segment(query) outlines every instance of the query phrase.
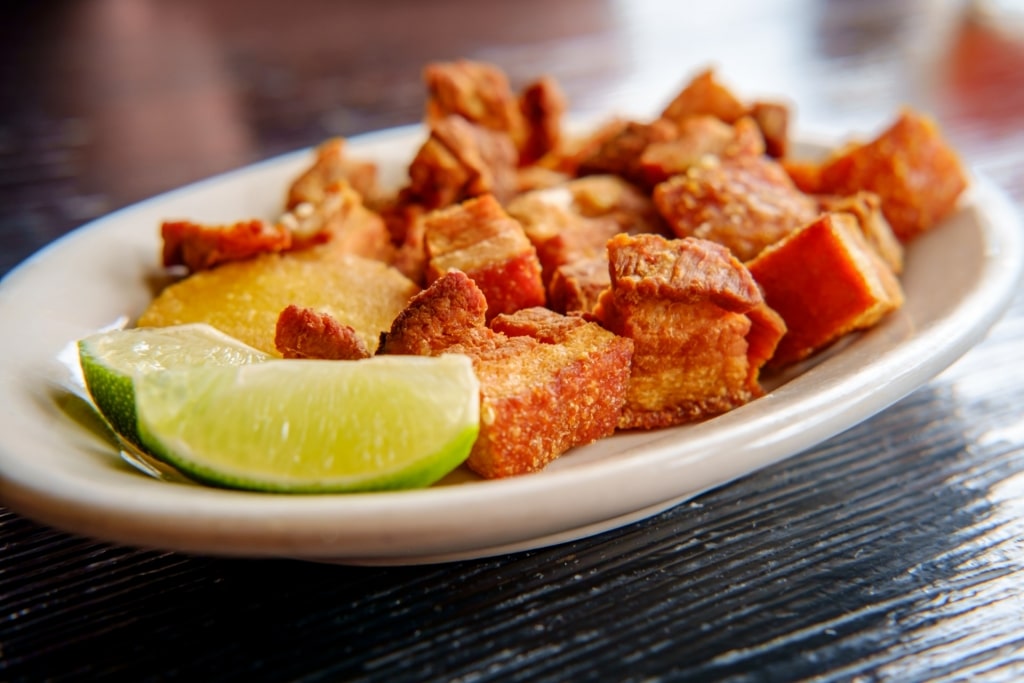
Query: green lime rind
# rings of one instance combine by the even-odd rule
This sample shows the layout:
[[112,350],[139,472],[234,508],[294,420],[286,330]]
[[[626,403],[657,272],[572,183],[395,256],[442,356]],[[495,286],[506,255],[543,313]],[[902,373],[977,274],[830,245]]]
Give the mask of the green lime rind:
[[147,451],[200,482],[222,487],[280,493],[332,493],[405,489],[429,486],[460,465],[468,456],[479,432],[479,384],[467,356],[434,357],[393,356],[354,361],[279,360],[251,366],[190,368],[146,375],[135,381],[139,435]]
[[186,324],[159,328],[137,328],[106,331],[78,340],[79,359],[86,387],[98,410],[116,434],[136,448],[146,451],[138,432],[135,398],[135,382],[139,375],[168,369],[201,365],[236,365],[267,361],[270,356],[243,343],[206,324]]
[[80,361],[86,386],[98,410],[116,434],[138,448],[142,448],[137,428],[134,387],[131,376],[112,371],[93,355],[83,340],[78,342]]
[[435,483],[461,465],[467,458],[478,435],[478,425],[463,429],[450,443],[447,449],[419,461],[415,467],[388,475],[377,475],[371,479],[357,477],[285,482],[267,478],[248,477],[243,474],[228,474],[217,468],[208,466],[166,449],[158,442],[150,442],[149,447],[153,456],[159,458],[197,482],[214,487],[267,493],[296,494],[354,493],[425,488]]

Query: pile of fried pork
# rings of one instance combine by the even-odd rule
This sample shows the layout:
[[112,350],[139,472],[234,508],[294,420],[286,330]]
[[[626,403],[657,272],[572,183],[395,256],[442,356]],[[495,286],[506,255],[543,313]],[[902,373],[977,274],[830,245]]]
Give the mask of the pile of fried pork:
[[357,257],[386,262],[418,286],[374,349],[343,320],[296,303],[280,311],[273,350],[284,357],[350,360],[377,354],[468,354],[481,381],[481,431],[467,465],[482,477],[497,478],[537,471],[568,450],[623,430],[662,428],[711,418],[764,395],[759,374],[800,362],[852,332],[872,327],[904,302],[899,278],[906,244],[953,212],[967,182],[962,166],[931,120],[907,108],[874,140],[848,144],[820,160],[790,157],[790,110],[784,102],[742,101],[708,71],[699,74],[652,120],[613,119],[579,137],[567,134],[567,101],[555,80],[546,76],[515,92],[500,68],[471,60],[426,67],[425,139],[408,168],[407,184],[393,192],[379,188],[374,161],[350,156],[342,139],[328,140],[317,149],[312,165],[287,188],[285,212],[278,221],[246,220],[227,226],[170,220],[162,225],[163,263],[194,273],[263,254],[299,251],[325,244]]

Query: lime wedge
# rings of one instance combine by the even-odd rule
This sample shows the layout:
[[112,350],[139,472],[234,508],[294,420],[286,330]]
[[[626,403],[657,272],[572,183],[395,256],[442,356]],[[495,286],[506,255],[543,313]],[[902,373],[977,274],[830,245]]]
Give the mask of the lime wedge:
[[141,328],[109,331],[86,337],[78,342],[79,357],[86,386],[97,407],[116,433],[136,447],[142,446],[138,435],[135,405],[135,383],[136,377],[156,371],[193,366],[232,366],[264,361],[271,357],[206,324],[187,324],[160,328]]
[[199,481],[227,487],[280,492],[360,491],[420,487],[435,482],[465,460],[477,436],[479,424],[479,385],[468,356],[447,355],[438,357],[382,356],[356,361],[274,360],[266,363],[233,367],[202,366],[142,375],[136,379],[135,394],[140,436],[146,449]]

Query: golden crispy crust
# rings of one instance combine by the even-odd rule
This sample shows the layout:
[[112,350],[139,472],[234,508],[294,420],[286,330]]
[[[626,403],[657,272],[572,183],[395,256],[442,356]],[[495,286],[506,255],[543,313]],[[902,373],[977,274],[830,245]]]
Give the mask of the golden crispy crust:
[[448,115],[430,123],[430,136],[418,152],[409,167],[410,183],[408,187],[408,199],[429,209],[445,207],[465,199],[491,193],[503,201],[515,194],[517,183],[517,152],[512,139],[507,133],[476,125],[457,115]]
[[702,115],[685,118],[678,126],[679,134],[675,140],[650,144],[642,154],[640,161],[647,185],[651,187],[700,163],[709,155],[725,159],[740,157],[757,157],[765,154],[765,141],[752,118],[744,117],[731,126],[714,117]]
[[708,69],[696,75],[665,108],[661,115],[664,118],[678,124],[688,117],[696,115],[709,115],[719,119],[726,123],[732,123],[747,113],[747,107],[727,88],[716,80],[714,70]]
[[424,220],[424,236],[427,258],[426,280],[429,284],[453,268],[465,272],[483,292],[488,302],[488,320],[498,314],[545,304],[545,292],[541,276],[541,267],[534,248],[524,233],[522,226],[504,210],[493,196],[486,195],[431,213]]
[[882,212],[880,198],[872,192],[862,191],[850,196],[837,196],[827,195],[818,197],[819,205],[823,211],[850,213],[856,220],[867,241],[896,275],[901,274],[903,267],[903,247]]
[[410,299],[409,303],[395,319],[390,329],[383,337],[380,353],[403,355],[437,355],[459,344],[472,344],[472,338],[478,338],[483,342],[492,336],[485,326],[486,320],[487,302],[483,293],[464,272],[453,270],[436,280],[429,287]]
[[573,447],[590,443],[614,433],[625,398],[633,343],[580,318],[561,316],[546,309],[523,309],[508,316],[500,316],[492,322],[492,328],[509,339],[509,345],[529,339],[533,342],[526,351],[515,355],[483,354],[476,364],[482,383],[488,387],[481,413],[485,428],[467,463],[475,471],[487,477],[501,477],[538,471],[556,457]]
[[602,294],[593,316],[606,328],[635,342],[632,369],[625,407],[619,422],[620,428],[652,429],[703,419],[739,406],[764,393],[758,382],[759,370],[783,332],[780,319],[767,311],[757,285],[744,266],[721,245],[692,238],[670,241],[655,235],[617,236],[609,242],[611,288]]
[[789,125],[790,115],[789,108],[784,104],[778,102],[756,101],[749,108],[748,115],[756,124],[761,132],[764,141],[766,153],[771,157],[779,159],[784,158],[789,150]]
[[511,137],[517,148],[522,146],[526,136],[526,125],[517,99],[511,90],[507,77],[501,69],[488,63],[468,60],[458,60],[453,62],[438,62],[430,64],[424,69],[423,75],[428,94],[426,109],[426,123],[432,125],[452,115],[456,115],[472,123],[491,130],[503,132]]
[[548,287],[548,301],[550,309],[564,314],[575,313],[592,313],[602,293],[611,285],[607,253],[592,258],[581,259],[559,266],[553,274]]
[[352,326],[340,324],[334,317],[327,313],[319,313],[311,309],[297,306],[293,304],[284,309],[279,316],[275,331],[275,348],[285,358],[304,359],[351,360],[367,358],[372,356]]
[[248,259],[264,253],[277,253],[289,249],[292,245],[292,236],[289,230],[281,225],[274,225],[261,220],[247,220],[228,225],[205,225],[189,221],[165,221],[161,227],[161,236],[163,241],[162,260],[164,266],[184,265],[191,272],[209,269],[223,263]]
[[611,174],[620,176],[633,183],[643,187],[647,187],[647,177],[642,162],[642,156],[650,145],[673,140],[678,136],[677,125],[667,120],[659,119],[649,123],[633,121],[628,122],[620,129],[595,147],[588,155],[581,157],[577,170],[578,175]]
[[852,215],[843,212],[825,215],[769,248],[747,265],[763,290],[767,303],[785,319],[788,332],[779,343],[770,362],[771,366],[782,366],[805,358],[854,330],[870,327],[903,303],[903,293],[896,276],[865,240]]
[[534,472],[574,446],[585,444],[613,433],[624,400],[633,343],[579,318],[564,317],[542,308],[525,309],[514,314],[497,316],[490,328],[484,326],[484,295],[469,277],[458,271],[450,271],[413,299],[386,334],[382,346],[383,353],[411,353],[426,355],[461,352],[471,357],[481,385],[481,431],[468,460],[468,466],[483,477],[494,478]]
[[553,187],[522,194],[507,205],[508,213],[520,222],[526,235],[535,248],[542,267],[542,279],[547,286],[558,267],[580,260],[605,255],[607,239],[620,232],[639,233],[665,229],[651,200],[635,187],[617,176],[605,175],[580,178]]
[[546,155],[558,149],[562,139],[562,119],[569,105],[556,79],[546,76],[526,86],[519,98],[519,106],[526,128],[526,135],[520,146],[520,165],[525,166],[535,163]]
[[875,139],[865,144],[849,145],[826,161],[820,169],[819,192],[844,195],[866,190],[876,193],[881,199],[882,211],[899,239],[904,243],[933,226],[955,210],[958,198],[967,185],[966,175],[956,154],[943,139],[934,120],[905,109],[896,121]]
[[783,158],[788,150],[789,107],[782,102],[756,101],[747,105],[716,79],[714,71],[709,69],[696,75],[662,112],[662,117],[680,126],[688,119],[697,116],[710,116],[730,125],[745,117],[750,117],[762,135],[767,154],[776,158]]
[[739,157],[727,160],[707,159],[656,187],[654,191],[654,201],[663,216],[678,236],[707,239],[725,245],[742,261],[750,260],[765,247],[817,217],[819,211],[815,201],[797,189],[782,167],[776,162],[764,157]]
[[347,158],[344,151],[345,140],[341,138],[332,138],[318,146],[314,163],[291,184],[287,193],[286,208],[291,209],[304,202],[317,204],[323,200],[326,189],[332,184],[342,180],[347,181],[362,198],[369,199],[375,195],[377,188],[377,169],[374,163]]
[[385,221],[381,216],[365,207],[361,195],[345,180],[336,180],[323,185],[317,203],[303,202],[295,206],[279,219],[278,225],[285,227],[292,234],[292,249],[303,249],[329,242],[331,250],[387,262],[393,259],[394,249]]

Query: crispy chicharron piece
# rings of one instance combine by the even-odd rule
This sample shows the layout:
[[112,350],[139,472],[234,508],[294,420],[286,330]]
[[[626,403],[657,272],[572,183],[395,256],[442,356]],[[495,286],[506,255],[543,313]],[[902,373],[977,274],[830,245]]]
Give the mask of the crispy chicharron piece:
[[556,270],[562,265],[605,254],[607,240],[619,232],[638,233],[663,231],[664,225],[650,198],[637,188],[618,176],[602,175],[580,178],[549,188],[524,193],[507,204],[507,212],[520,222],[526,235],[534,246],[541,264],[545,285],[549,284]]
[[369,199],[376,193],[377,169],[375,163],[348,158],[345,152],[345,140],[341,138],[331,138],[316,148],[314,164],[297,178],[288,189],[286,208],[291,209],[305,202],[316,204],[323,200],[325,192],[332,184],[342,180],[347,181],[362,198]]
[[275,347],[284,358],[299,359],[353,360],[368,358],[371,354],[352,326],[340,324],[334,317],[327,313],[297,306],[293,304],[283,310],[278,319],[275,331]]
[[675,175],[683,173],[690,167],[700,163],[708,156],[729,159],[739,157],[757,157],[765,154],[765,140],[752,119],[744,116],[731,126],[714,117],[702,115],[689,117],[679,124],[679,136],[672,141],[653,143],[647,147],[641,157],[640,161],[647,184],[652,187]]
[[413,299],[384,337],[383,352],[424,354],[463,353],[471,357],[481,384],[481,430],[467,462],[469,468],[488,479],[535,472],[574,446],[583,445],[613,433],[624,401],[633,343],[580,318],[562,316],[543,308],[525,309],[514,314],[498,316],[489,328],[485,326],[486,302],[482,293],[464,273],[452,270]]
[[707,239],[726,245],[742,262],[751,259],[765,247],[818,216],[819,211],[815,201],[797,189],[780,165],[767,158],[742,157],[725,161],[712,158],[689,168],[685,174],[676,176],[655,187],[654,200],[662,215],[678,236]]
[[693,116],[711,116],[731,125],[743,117],[750,117],[762,134],[767,154],[772,157],[781,158],[787,155],[790,112],[787,104],[773,101],[756,101],[747,105],[728,88],[717,80],[713,69],[707,69],[694,77],[662,112],[661,117],[680,125]]
[[881,210],[881,199],[872,192],[862,191],[850,196],[821,196],[817,198],[820,206],[824,211],[849,213],[856,219],[866,239],[892,271],[898,275],[903,271],[904,247],[896,236]]
[[470,122],[491,130],[507,133],[519,148],[526,137],[526,127],[518,100],[512,91],[505,73],[497,66],[483,62],[467,60],[459,60],[451,62],[438,62],[427,65],[423,74],[428,94],[426,109],[426,120],[429,126],[452,115],[456,115]]
[[427,260],[426,280],[429,284],[453,268],[465,272],[483,292],[488,302],[488,320],[500,313],[510,313],[522,308],[544,305],[545,291],[541,276],[541,266],[534,248],[526,236],[521,225],[505,211],[492,195],[485,195],[430,214],[424,219]]
[[779,159],[784,158],[789,150],[789,124],[790,114],[788,106],[778,102],[758,101],[751,104],[747,115],[755,121],[763,136],[766,152],[769,156]]
[[798,361],[827,346],[853,330],[864,329],[877,323],[886,314],[903,304],[903,294],[899,282],[891,270],[866,241],[853,216],[846,213],[829,213],[763,251],[759,256],[747,265],[763,292],[767,302],[785,321],[787,329],[770,362],[772,366],[781,366]]
[[450,115],[433,122],[430,127],[430,135],[409,166],[408,200],[430,209],[441,208],[481,194],[493,194],[504,202],[514,194],[517,184],[517,152],[512,139],[507,133],[476,125],[457,115]]
[[958,156],[944,140],[934,121],[906,108],[892,125],[871,142],[848,145],[824,162],[818,174],[818,191],[827,194],[849,195],[861,190],[871,191],[880,196],[882,211],[898,238],[904,243],[932,227],[955,210],[959,197],[967,185],[967,178]]
[[554,271],[548,286],[548,298],[549,306],[552,310],[563,313],[588,313],[592,312],[602,294],[611,284],[607,257],[606,253],[591,258],[579,259],[560,266]]
[[184,265],[191,272],[206,270],[223,263],[249,259],[263,253],[279,253],[292,247],[292,235],[285,226],[272,224],[262,220],[254,219],[226,225],[206,225],[189,221],[165,221],[161,227],[163,265],[168,266]]
[[301,249],[330,242],[330,248],[340,253],[347,253],[387,262],[392,260],[395,251],[384,218],[365,207],[361,196],[345,179],[326,183],[317,202],[302,202],[283,214],[277,223],[288,229],[292,236],[292,249]]
[[646,186],[647,179],[642,162],[642,156],[650,145],[674,140],[678,134],[677,125],[662,118],[651,122],[628,121],[623,127],[599,144],[587,155],[580,158],[577,170],[578,175],[609,174],[618,175],[640,186]]
[[519,106],[526,128],[526,135],[520,146],[520,165],[524,166],[532,164],[559,148],[562,138],[562,119],[568,106],[565,96],[556,80],[547,75],[530,84],[524,89],[519,98]]
[[601,297],[593,315],[606,328],[635,342],[627,400],[618,425],[622,428],[654,429],[704,419],[730,410],[764,394],[758,380],[760,368],[785,330],[781,318],[766,307],[756,282],[744,266],[721,245],[693,238],[670,240],[654,235],[618,235],[609,242],[611,286]]
[[663,118],[678,124],[688,117],[696,115],[709,115],[731,124],[747,113],[747,106],[725,86],[717,81],[713,70],[709,69],[696,75],[676,96],[666,107],[661,114]]

